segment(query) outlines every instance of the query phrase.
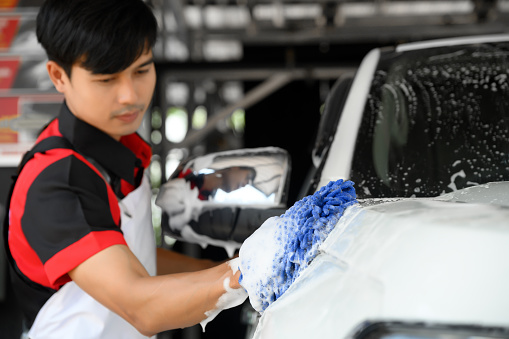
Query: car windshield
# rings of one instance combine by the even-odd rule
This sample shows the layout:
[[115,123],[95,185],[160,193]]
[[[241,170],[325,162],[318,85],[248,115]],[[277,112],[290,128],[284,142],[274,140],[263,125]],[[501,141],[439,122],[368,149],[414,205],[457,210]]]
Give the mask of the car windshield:
[[509,180],[509,43],[495,43],[436,48],[412,51],[383,53],[373,79],[358,135],[349,178],[356,183],[358,198],[397,197],[427,197],[436,196],[459,189],[488,182]]

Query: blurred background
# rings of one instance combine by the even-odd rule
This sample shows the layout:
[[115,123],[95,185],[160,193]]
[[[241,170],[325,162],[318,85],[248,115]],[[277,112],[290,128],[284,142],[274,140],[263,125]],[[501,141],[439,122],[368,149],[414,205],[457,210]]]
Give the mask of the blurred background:
[[[154,52],[158,80],[152,106],[139,132],[153,147],[154,154],[150,171],[154,195],[183,159],[219,151],[269,146],[276,146],[287,150],[291,157],[292,167],[288,200],[288,207],[294,203],[311,164],[311,153],[324,102],[334,82],[342,75],[354,73],[363,56],[372,48],[428,39],[509,32],[509,0],[400,0],[331,1],[319,0],[146,0],[152,7],[159,23],[159,37]],[[5,200],[10,179],[23,153],[31,147],[40,128],[58,114],[63,97],[55,91],[46,73],[46,57],[35,36],[35,19],[42,0],[0,0],[0,218],[5,214]],[[246,338],[252,315],[238,309],[222,312],[203,334],[199,326],[161,334],[159,338]],[[19,313],[6,282],[5,258],[0,254],[0,338],[18,338]],[[219,260],[226,259],[225,249],[185,244],[158,237],[159,245],[191,255]],[[154,227],[158,230],[165,221],[162,213],[154,206]]]

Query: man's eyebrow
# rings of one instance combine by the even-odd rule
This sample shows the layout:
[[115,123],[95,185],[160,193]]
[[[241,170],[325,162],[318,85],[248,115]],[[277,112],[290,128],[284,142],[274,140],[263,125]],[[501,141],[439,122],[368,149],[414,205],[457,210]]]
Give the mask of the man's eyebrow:
[[150,59],[142,64],[141,63],[138,67],[137,65],[137,68],[141,68],[148,65],[152,63],[154,63],[154,61],[152,57],[151,59]]

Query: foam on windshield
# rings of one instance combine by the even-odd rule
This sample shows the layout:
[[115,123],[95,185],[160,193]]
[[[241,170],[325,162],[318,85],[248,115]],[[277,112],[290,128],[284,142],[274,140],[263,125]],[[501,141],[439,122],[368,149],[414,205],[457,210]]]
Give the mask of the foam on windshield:
[[242,275],[239,281],[248,293],[252,306],[259,312],[265,310],[269,305],[282,296],[300,274],[311,262],[317,256],[319,246],[327,237],[347,207],[357,203],[353,182],[340,180],[331,182],[312,195],[308,196],[297,202],[281,216],[268,219],[259,229],[244,242],[240,250],[241,268]]

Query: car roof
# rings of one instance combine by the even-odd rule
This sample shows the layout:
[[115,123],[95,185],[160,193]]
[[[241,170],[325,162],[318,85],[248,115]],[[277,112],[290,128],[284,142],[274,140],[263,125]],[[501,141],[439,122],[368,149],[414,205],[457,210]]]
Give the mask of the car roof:
[[439,47],[483,43],[488,43],[505,41],[509,41],[509,34],[497,34],[495,35],[484,35],[476,36],[460,37],[441,39],[418,42],[415,42],[398,45],[396,48],[396,52],[402,52],[415,50],[432,48]]

